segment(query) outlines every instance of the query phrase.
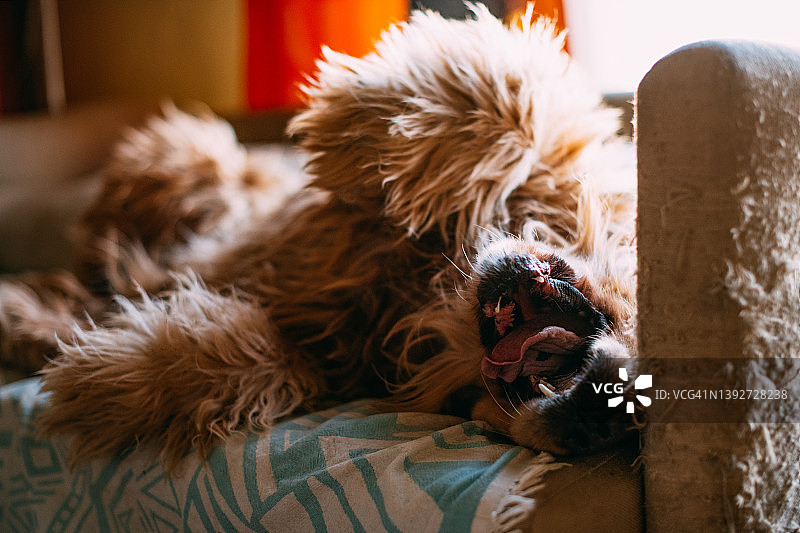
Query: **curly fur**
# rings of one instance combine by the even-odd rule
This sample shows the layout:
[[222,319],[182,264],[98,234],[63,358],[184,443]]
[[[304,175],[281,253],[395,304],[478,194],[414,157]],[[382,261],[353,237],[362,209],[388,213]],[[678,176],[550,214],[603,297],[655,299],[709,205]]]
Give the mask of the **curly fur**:
[[[193,447],[206,454],[214,441],[242,426],[261,428],[290,413],[328,401],[391,393],[390,404],[410,409],[439,410],[450,405],[486,419],[524,445],[560,452],[584,451],[616,440],[632,421],[609,420],[610,434],[570,423],[569,415],[590,399],[584,399],[590,380],[610,377],[603,360],[631,355],[634,330],[633,192],[607,187],[614,170],[616,117],[580,79],[548,22],[525,18],[519,27],[506,27],[480,7],[471,21],[453,21],[422,12],[385,33],[375,53],[357,59],[325,49],[317,78],[306,88],[308,107],[292,120],[289,130],[308,155],[308,177],[295,175],[242,149],[225,123],[172,110],[129,135],[109,164],[104,188],[83,219],[83,263],[68,283],[85,288],[85,313],[65,305],[51,337],[35,335],[38,350],[44,337],[59,355],[41,371],[52,404],[39,421],[46,432],[71,435],[73,460],[118,452],[138,443],[153,447],[171,467]],[[608,318],[613,327],[594,336],[574,377],[559,386],[559,399],[531,398],[519,405],[480,372],[486,349],[478,335],[479,289],[492,265],[511,256],[549,257],[558,253],[575,271],[574,285]],[[0,343],[6,360],[24,348],[38,311],[18,312],[20,295],[7,297],[13,283],[36,291],[40,278],[0,282]]]

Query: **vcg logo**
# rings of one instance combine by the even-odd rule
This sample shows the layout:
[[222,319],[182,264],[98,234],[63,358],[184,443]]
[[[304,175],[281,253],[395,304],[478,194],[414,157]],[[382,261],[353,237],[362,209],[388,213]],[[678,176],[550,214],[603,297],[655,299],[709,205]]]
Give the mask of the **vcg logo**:
[[[612,408],[616,407],[622,403],[624,399],[622,395],[624,387],[623,383],[593,383],[592,386],[595,392],[599,394],[601,390],[607,394],[616,394],[618,395],[608,400],[608,407]],[[644,374],[637,377],[634,383],[634,390],[640,390],[652,387],[652,375]],[[636,397],[639,403],[646,407],[651,405],[652,401],[649,397],[637,394]],[[628,381],[629,377],[625,368],[619,368],[619,377],[624,381]],[[634,413],[634,401],[626,401],[626,413]]]

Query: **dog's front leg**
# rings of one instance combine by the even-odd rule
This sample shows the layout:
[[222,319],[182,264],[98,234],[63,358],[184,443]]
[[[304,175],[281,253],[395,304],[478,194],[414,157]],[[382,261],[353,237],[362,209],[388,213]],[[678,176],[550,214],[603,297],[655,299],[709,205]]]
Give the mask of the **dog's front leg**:
[[[573,380],[568,389],[556,392],[547,390],[547,384],[539,388],[545,394],[537,396],[517,407],[517,415],[509,425],[509,433],[516,442],[535,449],[544,450],[559,454],[581,454],[594,452],[616,444],[637,427],[643,415],[640,408],[634,413],[628,413],[625,400],[634,399],[635,360],[629,358],[626,348],[612,339],[602,339],[597,348],[590,351],[583,369]],[[620,377],[620,368],[625,369],[628,380],[623,382]],[[618,396],[620,401],[612,401]]]

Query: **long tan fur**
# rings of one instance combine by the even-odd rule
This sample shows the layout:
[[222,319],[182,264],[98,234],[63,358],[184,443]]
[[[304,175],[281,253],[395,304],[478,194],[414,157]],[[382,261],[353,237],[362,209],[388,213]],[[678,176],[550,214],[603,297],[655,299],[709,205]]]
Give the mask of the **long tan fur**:
[[[59,354],[41,373],[52,404],[39,420],[46,432],[70,435],[73,460],[116,453],[136,443],[152,447],[172,467],[192,446],[205,454],[215,440],[242,426],[261,428],[290,413],[329,401],[393,392],[394,406],[438,411],[458,389],[474,386],[487,391],[479,366],[484,355],[476,327],[477,289],[487,265],[506,256],[557,253],[576,269],[579,287],[613,322],[613,330],[597,338],[591,356],[629,356],[633,337],[632,191],[612,191],[605,185],[614,164],[613,140],[617,118],[581,80],[549,23],[525,18],[520,26],[507,27],[479,7],[473,20],[453,21],[422,12],[385,33],[375,53],[359,59],[326,50],[316,79],[306,88],[309,106],[292,121],[289,130],[308,155],[308,176],[277,176],[271,161],[256,160],[234,141],[228,126],[210,117],[192,117],[173,110],[127,137],[109,166],[104,190],[84,218],[84,261],[78,273],[90,299],[84,319],[70,307],[54,332]],[[543,423],[536,404],[512,418],[508,400],[485,394],[473,411],[526,445],[559,450],[561,440],[526,434]],[[6,360],[24,343],[34,318],[15,316],[9,280],[0,285],[0,338]]]

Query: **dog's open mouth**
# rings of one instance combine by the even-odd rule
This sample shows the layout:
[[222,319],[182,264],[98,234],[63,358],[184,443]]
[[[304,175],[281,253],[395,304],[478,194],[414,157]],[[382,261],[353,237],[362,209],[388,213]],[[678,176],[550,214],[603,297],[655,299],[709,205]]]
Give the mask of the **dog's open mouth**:
[[481,335],[488,352],[481,362],[482,373],[487,377],[515,385],[514,389],[521,389],[531,396],[551,396],[569,388],[572,378],[582,366],[588,339],[608,326],[604,315],[571,283],[550,276],[548,263],[534,259],[528,262],[524,273],[517,271],[513,277],[511,285],[506,284],[503,291],[496,301],[484,301],[481,310]]

